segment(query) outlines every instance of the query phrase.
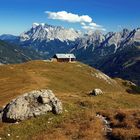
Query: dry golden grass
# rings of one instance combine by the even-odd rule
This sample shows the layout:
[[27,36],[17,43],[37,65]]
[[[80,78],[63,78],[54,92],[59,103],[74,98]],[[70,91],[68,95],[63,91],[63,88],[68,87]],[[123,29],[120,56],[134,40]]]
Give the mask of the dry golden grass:
[[0,66],[0,98],[0,105],[2,105],[10,101],[10,100],[18,95],[31,90],[45,88],[49,88],[53,90],[54,92],[59,93],[83,93],[88,92],[94,88],[100,88],[106,92],[117,92],[122,90],[121,86],[117,85],[111,85],[106,82],[107,81],[91,76],[96,72],[98,72],[96,70],[83,64],[76,62],[78,63],[59,63],[55,62],[49,63],[51,62],[35,61],[17,65],[12,65]]
[[[78,140],[91,140],[95,139],[99,140],[106,139],[102,130],[103,127],[101,122],[94,115],[101,110],[105,110],[106,113],[110,113],[110,109],[114,111],[120,109],[124,111],[129,109],[135,112],[140,106],[140,95],[127,94],[126,89],[122,83],[122,81],[115,84],[109,84],[104,80],[97,77],[93,75],[98,72],[98,71],[86,65],[82,64],[78,62],[74,63],[64,63],[37,61],[33,61],[27,63],[15,65],[0,66],[0,106],[4,105],[17,96],[29,91],[39,89],[51,89],[55,94],[62,102],[64,107],[64,114],[56,116],[50,113],[39,117],[30,119],[22,122],[18,124],[8,124],[0,123],[0,136],[3,139],[17,139],[17,135],[19,140],[29,140],[33,139],[46,140]],[[95,88],[99,88],[103,90],[104,94],[100,96],[95,97],[89,96],[89,91]],[[114,135],[118,135],[119,131],[121,130],[126,132],[124,128],[117,128],[113,130]],[[53,118],[53,122],[49,123],[48,122],[50,118]],[[139,120],[135,118],[138,126],[139,126]],[[114,125],[118,125],[118,123],[114,119]],[[9,132],[11,135],[9,138],[7,135]],[[114,112],[110,115],[114,117]],[[121,125],[126,125],[124,121]],[[138,113],[138,117],[140,117]],[[136,129],[139,130],[139,128]]]
[[106,117],[110,121],[110,125],[113,130],[111,134],[108,135],[110,139],[129,140],[128,139],[132,140],[130,139],[140,139],[140,110],[138,109],[136,110],[117,110],[113,111],[115,110],[102,111],[99,113]]
[[[103,126],[101,122],[96,118],[94,113],[86,110],[87,111],[82,111],[77,114],[77,113],[68,118],[56,126],[57,127],[50,130],[51,131],[46,131],[40,134],[33,138],[33,140],[52,140],[50,139],[57,140],[95,140],[99,139],[100,140],[104,140],[105,138],[104,132],[102,128],[103,128]],[[99,130],[101,131],[98,131]]]

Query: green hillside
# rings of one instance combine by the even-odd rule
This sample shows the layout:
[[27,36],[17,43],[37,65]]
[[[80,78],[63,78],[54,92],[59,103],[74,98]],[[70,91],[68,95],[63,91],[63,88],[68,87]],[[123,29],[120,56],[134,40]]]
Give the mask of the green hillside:
[[27,61],[36,59],[40,59],[40,58],[39,54],[32,50],[26,48],[22,48],[16,45],[9,43],[0,40],[0,63],[7,64],[12,64],[25,62]]

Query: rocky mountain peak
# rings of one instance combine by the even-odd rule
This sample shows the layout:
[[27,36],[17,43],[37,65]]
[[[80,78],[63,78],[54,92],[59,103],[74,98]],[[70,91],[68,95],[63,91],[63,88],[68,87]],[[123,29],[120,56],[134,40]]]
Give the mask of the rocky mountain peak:
[[94,47],[92,49],[94,50],[95,47],[100,46],[100,45],[105,39],[105,37],[101,32],[97,31],[93,31],[95,32],[90,32],[86,34],[80,38],[79,43],[77,48],[84,48],[85,50],[90,46],[92,45]]
[[33,23],[32,27],[29,31],[25,32],[20,35],[20,41],[25,42],[23,41],[33,40],[31,41],[39,40],[44,41],[42,40],[48,41],[57,39],[58,40],[63,41],[61,42],[68,41],[74,41],[78,38],[80,37],[80,33],[79,32],[74,30],[75,29],[66,29],[60,26],[55,26],[49,25],[45,23],[40,23],[42,24],[37,23]]
[[33,23],[32,26],[32,28],[35,28],[41,24],[37,23]]
[[134,36],[134,41],[139,42],[140,42],[140,28],[137,28]]
[[125,28],[121,31],[121,34],[122,38],[125,38],[129,35],[131,31]]

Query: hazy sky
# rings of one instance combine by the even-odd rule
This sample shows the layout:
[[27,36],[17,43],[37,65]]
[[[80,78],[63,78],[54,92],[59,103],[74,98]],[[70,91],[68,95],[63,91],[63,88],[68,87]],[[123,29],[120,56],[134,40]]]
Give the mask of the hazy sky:
[[31,27],[33,22],[42,23],[46,23],[54,25],[58,25],[63,26],[67,28],[73,28],[79,30],[83,29],[81,30],[91,29],[95,30],[96,28],[105,31],[117,31],[121,29],[122,28],[131,28],[129,29],[140,27],[140,0],[1,0],[0,5],[0,34],[13,34],[17,35],[27,30]]

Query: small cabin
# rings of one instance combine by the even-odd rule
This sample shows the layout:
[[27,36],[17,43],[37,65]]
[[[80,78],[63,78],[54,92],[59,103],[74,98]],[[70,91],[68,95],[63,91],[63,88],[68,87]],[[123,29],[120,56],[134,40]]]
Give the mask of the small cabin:
[[76,58],[74,54],[56,54],[53,56],[53,60],[56,60],[58,62],[73,62],[77,59]]

